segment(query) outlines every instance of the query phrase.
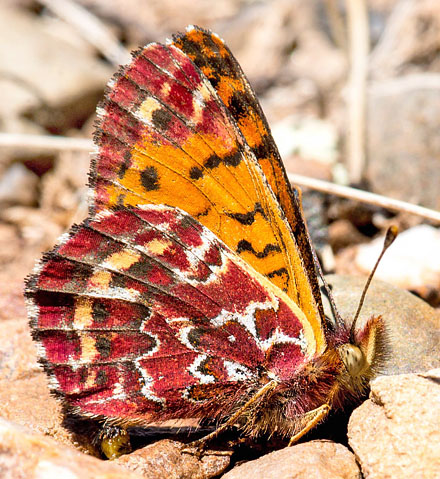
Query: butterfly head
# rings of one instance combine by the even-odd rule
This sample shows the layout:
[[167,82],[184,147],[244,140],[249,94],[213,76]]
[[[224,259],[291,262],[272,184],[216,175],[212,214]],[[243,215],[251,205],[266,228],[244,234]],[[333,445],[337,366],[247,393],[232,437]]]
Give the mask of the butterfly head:
[[393,226],[387,231],[382,251],[367,281],[361,296],[357,310],[349,330],[342,328],[347,338],[338,344],[335,348],[340,360],[344,367],[338,381],[345,385],[348,392],[355,395],[362,392],[366,387],[369,381],[379,369],[385,355],[386,347],[386,340],[384,326],[381,316],[372,317],[359,328],[359,316],[368,289],[377,267],[385,252],[395,239],[398,232],[396,227]]

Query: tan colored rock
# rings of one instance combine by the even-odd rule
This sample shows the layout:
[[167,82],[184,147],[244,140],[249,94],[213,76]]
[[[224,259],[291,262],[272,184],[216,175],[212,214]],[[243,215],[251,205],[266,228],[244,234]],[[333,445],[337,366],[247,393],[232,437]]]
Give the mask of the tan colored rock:
[[[425,371],[429,369],[440,367],[440,317],[437,311],[430,307],[427,303],[408,292],[384,282],[373,279],[360,315],[360,325],[374,315],[382,315],[384,320],[387,333],[387,353],[382,364],[381,369],[383,374],[394,374]],[[325,278],[333,288],[333,293],[339,312],[344,319],[351,322],[357,308],[366,279],[361,277],[334,275],[330,275]]]
[[61,426],[62,420],[61,407],[58,401],[50,395],[46,375],[37,363],[36,346],[32,341],[26,318],[6,321],[0,323],[0,417],[25,427],[33,432],[50,436],[65,444],[72,444],[71,435]]
[[362,234],[359,231],[353,224],[352,222],[346,219],[339,219],[329,224],[329,241],[333,251],[336,253],[340,250],[348,246],[365,242],[367,238]]
[[58,131],[62,130],[88,115],[93,110],[99,95],[113,70],[76,45],[62,40],[47,29],[40,17],[30,15],[21,10],[4,6],[0,8],[0,29],[4,38],[8,40],[0,45],[0,61],[3,73],[0,83],[2,94],[2,101],[0,105],[0,118],[9,131],[8,124],[25,112],[31,112],[40,117],[38,123],[49,126]]
[[372,383],[370,399],[355,410],[350,419],[348,431],[349,442],[360,463],[365,479],[438,479],[440,475],[440,382],[440,369],[424,374],[409,374],[376,378]]
[[188,453],[182,453],[182,448],[185,444],[170,440],[162,440],[138,450],[128,455],[122,456],[114,462],[123,466],[133,471],[141,473],[145,479],[206,479],[217,476],[223,472],[229,466],[230,460],[230,456],[227,451],[223,455],[218,453],[210,454],[208,450],[201,458]]
[[440,209],[440,195],[438,186],[440,182],[440,143],[437,138],[440,125],[440,73],[418,73],[381,82],[372,85],[368,93],[368,137],[367,152],[369,158],[366,176],[374,192],[398,199],[411,202],[435,209]]
[[313,441],[300,444],[270,453],[256,460],[245,463],[236,467],[222,477],[222,479],[241,479],[245,478],[260,479],[329,479],[359,479],[360,472],[353,454],[343,445],[329,441]]
[[[440,289],[440,256],[438,252],[440,248],[440,229],[425,224],[419,225],[402,232],[397,238],[381,262],[376,272],[375,277],[405,289],[423,292],[424,288]],[[379,255],[383,245],[383,238],[376,238],[371,243],[358,246],[356,257],[356,265],[364,274],[368,274],[372,269]]]
[[0,418],[0,471],[1,477],[6,479],[25,478],[30,479],[55,478],[82,479],[118,479],[122,477],[128,479],[142,479],[141,475],[128,471],[113,463],[102,461],[79,452],[72,447],[64,446],[45,436],[31,433],[13,423]]
[[411,72],[423,70],[438,71],[439,63],[438,51],[440,47],[440,3],[436,0],[407,0],[397,2],[397,5],[393,8],[386,24],[386,28],[372,53],[370,63],[370,70],[374,79],[386,78]]
[[3,174],[0,179],[0,205],[17,204],[27,206],[36,204],[37,200],[37,192],[38,178],[36,174],[29,170],[22,163],[14,163]]

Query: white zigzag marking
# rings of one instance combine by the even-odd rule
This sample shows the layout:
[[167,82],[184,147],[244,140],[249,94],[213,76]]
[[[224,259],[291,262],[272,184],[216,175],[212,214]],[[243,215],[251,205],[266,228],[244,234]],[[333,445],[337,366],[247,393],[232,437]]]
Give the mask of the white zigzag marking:
[[255,378],[255,376],[250,369],[234,361],[230,361],[225,359],[224,364],[228,373],[228,378],[233,381],[244,381],[249,380]]
[[201,384],[205,384],[214,383],[216,379],[213,375],[205,374],[199,370],[202,363],[207,359],[208,355],[204,354],[199,354],[194,361],[187,369],[190,374],[194,377],[198,378]]

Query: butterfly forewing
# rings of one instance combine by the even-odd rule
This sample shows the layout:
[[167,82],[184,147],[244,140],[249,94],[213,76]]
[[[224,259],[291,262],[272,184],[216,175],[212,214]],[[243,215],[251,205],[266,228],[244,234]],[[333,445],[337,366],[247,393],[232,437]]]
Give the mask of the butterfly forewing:
[[290,379],[316,352],[314,333],[304,315],[292,301],[263,277],[247,267],[245,263],[201,224],[184,212],[170,207],[149,205],[143,208],[106,211],[76,227],[65,240],[48,255],[28,283],[28,297],[32,305],[33,316],[31,322],[34,338],[39,342],[42,361],[51,378],[52,388],[66,399],[70,407],[84,415],[112,418],[120,424],[147,423],[153,419],[179,417],[186,414],[198,417],[225,415],[236,406],[239,395],[258,387],[262,371],[270,372],[281,379]]
[[315,302],[322,319],[324,316],[319,288],[316,275],[311,243],[301,208],[301,203],[299,193],[296,188],[291,186],[277,148],[273,140],[268,123],[254,91],[241,67],[225,43],[217,35],[198,27],[192,26],[183,34],[173,36],[173,44],[183,51],[200,69],[213,86],[221,100],[233,117],[245,140],[253,152],[290,225],[304,264],[304,270],[308,285],[311,287]]
[[172,45],[151,44],[136,54],[131,64],[122,70],[112,83],[103,105],[96,140],[100,150],[91,173],[91,184],[94,189],[94,212],[113,205],[164,204],[179,207],[201,222],[238,254],[250,265],[287,293],[301,308],[312,325],[320,352],[325,348],[319,307],[309,281],[303,256],[280,207],[253,152],[243,137],[235,121],[205,76],[183,52]]

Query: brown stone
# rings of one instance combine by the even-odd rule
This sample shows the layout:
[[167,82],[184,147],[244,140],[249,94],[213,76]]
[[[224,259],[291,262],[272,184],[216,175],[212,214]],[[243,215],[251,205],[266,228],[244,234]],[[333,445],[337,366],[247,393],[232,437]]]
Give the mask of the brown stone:
[[[440,257],[437,253],[440,249],[440,229],[426,224],[422,224],[403,231],[397,238],[382,260],[374,277],[405,289],[415,291],[421,296],[425,290],[440,290]],[[383,237],[378,237],[368,244],[360,245],[357,249],[355,262],[360,271],[367,275],[372,269],[381,251],[383,244]]]
[[[408,292],[381,281],[373,280],[368,291],[360,316],[360,325],[374,315],[381,315],[384,319],[387,335],[387,353],[382,364],[381,370],[383,374],[394,374],[425,371],[429,369],[440,367],[440,317],[437,311],[430,307],[427,303]],[[366,279],[360,277],[336,275],[330,275],[325,278],[333,288],[333,294],[339,311],[344,319],[350,322],[357,308]]]
[[227,451],[226,454],[206,452],[200,459],[196,455],[181,452],[185,444],[170,440],[162,440],[138,450],[128,455],[122,456],[114,462],[134,471],[141,473],[145,479],[206,479],[217,476],[223,472],[229,466],[230,460],[230,456]]
[[58,401],[49,394],[47,377],[37,362],[36,355],[36,346],[32,341],[26,319],[19,320],[11,320],[0,323],[0,417],[26,427],[34,432],[51,436],[65,444],[71,444],[72,440],[70,435],[61,425],[62,420],[61,407]]
[[29,15],[22,10],[0,6],[0,28],[7,41],[0,44],[0,61],[3,73],[0,83],[2,94],[2,101],[0,105],[0,118],[7,128],[12,123],[25,112],[31,114],[38,123],[47,127],[54,131],[64,131],[84,120],[94,109],[104,87],[113,70],[95,58],[93,50],[84,51],[79,41],[69,43],[55,34],[53,29],[48,29],[41,17]]
[[438,0],[406,0],[397,2],[396,6],[392,10],[386,24],[385,29],[371,55],[370,66],[371,75],[374,79],[391,77],[421,70],[439,71],[439,58],[438,53],[440,46],[440,5]]
[[239,465],[222,477],[222,479],[241,479],[245,478],[260,479],[288,479],[292,478],[299,479],[359,479],[360,473],[353,454],[343,445],[329,441],[318,440],[300,444],[270,453],[256,460]]
[[52,439],[39,434],[32,434],[25,429],[13,423],[0,418],[0,476],[6,478],[50,478],[54,477],[74,479],[118,479],[122,477],[129,479],[142,479],[141,475],[126,470],[116,464],[99,460],[82,453],[71,447],[61,445]]
[[[440,142],[438,136],[440,125],[440,75],[432,73],[415,74],[374,84],[369,90],[368,117],[368,165],[366,176],[374,192],[398,199],[415,203],[434,209],[440,209],[440,197],[438,185],[440,184]],[[404,171],[404,180],[401,178]]]
[[13,204],[23,205],[27,206],[36,204],[37,200],[37,192],[38,178],[36,174],[29,170],[22,163],[13,163],[4,173],[0,178],[0,206],[3,207],[6,205]]
[[340,250],[348,246],[355,244],[359,244],[365,241],[366,239],[353,224],[353,223],[346,219],[340,219],[333,222],[329,225],[329,241],[333,251],[336,253]]
[[440,467],[440,381],[440,369],[424,374],[409,374],[380,377],[372,381],[370,399],[355,410],[350,419],[348,431],[349,442],[361,465],[365,479],[416,479],[433,479],[439,477]]

